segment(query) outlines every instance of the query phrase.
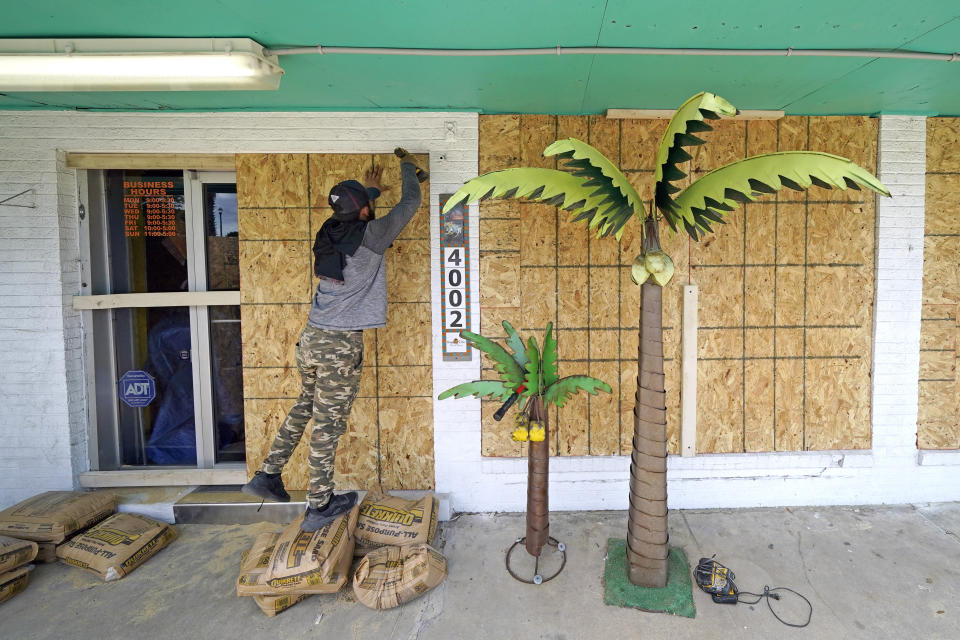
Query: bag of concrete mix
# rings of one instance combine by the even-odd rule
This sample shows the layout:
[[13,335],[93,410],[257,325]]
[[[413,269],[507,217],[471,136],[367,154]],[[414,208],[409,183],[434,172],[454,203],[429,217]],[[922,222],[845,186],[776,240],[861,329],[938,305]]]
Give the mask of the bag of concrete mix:
[[408,500],[390,495],[368,492],[361,503],[357,526],[355,556],[362,556],[377,548],[390,545],[396,546],[432,543],[438,525],[438,502],[430,493],[417,500]]
[[382,547],[367,554],[360,562],[353,575],[353,590],[358,600],[366,606],[376,609],[388,609],[410,601],[439,585],[445,578],[447,574],[445,557],[426,543],[401,547],[393,546]]
[[58,544],[75,532],[88,527],[104,519],[116,511],[117,498],[114,494],[104,491],[84,492],[62,491],[51,491],[37,495],[0,512],[0,535],[46,543]]
[[38,563],[52,563],[57,561],[57,543],[50,543],[38,542],[38,552],[35,561]]
[[25,565],[6,573],[0,574],[0,603],[1,603],[13,597],[21,592],[27,587],[29,572],[33,569],[33,565]]
[[268,596],[256,595],[252,597],[260,609],[269,617],[274,617],[279,613],[310,597],[311,594],[288,594],[280,596]]
[[21,566],[29,563],[36,558],[38,550],[38,544],[32,541],[22,540],[0,535],[0,575],[11,571]]
[[291,594],[315,594],[334,593],[340,590],[348,579],[353,558],[354,538],[358,507],[354,507],[351,511],[311,534],[300,529],[302,516],[298,517],[279,534],[264,534],[258,536],[243,563],[237,583],[237,593],[241,596],[255,595],[276,596]]
[[141,515],[129,513],[119,513],[111,516],[97,525],[57,547],[57,557],[65,563],[90,571],[105,581],[120,579],[148,560],[177,537],[177,530],[170,525]]

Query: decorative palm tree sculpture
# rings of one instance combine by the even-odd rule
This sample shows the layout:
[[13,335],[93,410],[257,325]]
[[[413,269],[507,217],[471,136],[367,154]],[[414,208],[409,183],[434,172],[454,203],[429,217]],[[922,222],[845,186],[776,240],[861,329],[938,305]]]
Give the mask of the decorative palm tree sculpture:
[[687,175],[676,166],[692,158],[683,148],[705,143],[693,134],[713,130],[706,121],[738,113],[728,101],[709,93],[699,93],[684,103],[670,119],[656,157],[654,210],[647,213],[636,190],[614,164],[593,147],[573,138],[553,142],[544,152],[544,156],[557,156],[566,169],[514,168],[491,172],[470,180],[447,201],[444,211],[462,202],[468,204],[484,198],[525,198],[556,206],[572,213],[572,222],[585,221],[598,237],[613,236],[619,241],[628,220],[635,217],[639,222],[643,248],[632,264],[632,278],[641,289],[641,320],[639,332],[638,377],[634,411],[635,425],[631,466],[627,545],[630,581],[643,587],[664,587],[668,576],[666,468],[666,419],[662,340],[662,289],[673,276],[673,261],[662,251],[659,240],[660,224],[663,220],[676,232],[680,227],[695,241],[712,231],[711,223],[724,223],[724,216],[735,207],[786,187],[800,191],[814,185],[825,188],[858,189],[861,185],[888,197],[890,193],[872,174],[845,158],[821,152],[791,151],[748,157],[705,174],[682,191],[674,183]]
[[[591,377],[577,375],[559,378],[557,364],[557,344],[552,331],[552,323],[547,323],[542,351],[538,346],[535,338],[531,336],[526,345],[509,322],[503,321],[503,326],[507,335],[505,342],[510,351],[489,339],[468,331],[461,332],[462,337],[493,360],[501,379],[475,381],[458,385],[441,393],[440,400],[470,396],[495,398],[505,402],[495,417],[499,420],[518,397],[525,402],[516,419],[513,440],[529,441],[526,534],[518,543],[523,543],[528,553],[537,559],[533,582],[539,584],[544,581],[539,572],[539,559],[544,545],[549,542],[563,551],[562,545],[549,536],[548,484],[549,468],[549,424],[546,406],[553,404],[561,408],[572,395],[582,390],[595,395],[599,389],[611,393],[611,387],[603,381]],[[515,578],[520,579],[510,567],[510,556],[508,551],[507,568]]]

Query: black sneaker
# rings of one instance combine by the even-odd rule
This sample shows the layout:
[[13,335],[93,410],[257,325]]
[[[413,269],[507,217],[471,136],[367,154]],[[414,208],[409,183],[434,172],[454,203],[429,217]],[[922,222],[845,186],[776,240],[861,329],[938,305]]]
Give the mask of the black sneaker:
[[301,525],[301,530],[307,532],[313,532],[325,526],[352,509],[356,503],[357,497],[357,492],[349,492],[341,495],[333,495],[325,507],[321,508],[316,508],[308,507]]
[[252,479],[240,489],[242,492],[259,497],[263,499],[278,502],[290,502],[290,496],[285,489],[280,474],[267,474],[262,471],[257,471]]

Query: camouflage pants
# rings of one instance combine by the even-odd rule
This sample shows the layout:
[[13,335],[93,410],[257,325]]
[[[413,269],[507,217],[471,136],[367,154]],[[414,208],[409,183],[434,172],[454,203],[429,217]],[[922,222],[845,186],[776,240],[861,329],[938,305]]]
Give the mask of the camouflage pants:
[[359,386],[363,356],[363,331],[338,331],[318,329],[307,325],[302,332],[295,351],[302,384],[300,395],[278,431],[261,469],[268,473],[279,473],[300,441],[307,423],[313,418],[309,455],[310,485],[307,501],[311,507],[322,507],[328,502],[334,487],[333,479],[336,448],[339,439],[346,431],[348,418]]

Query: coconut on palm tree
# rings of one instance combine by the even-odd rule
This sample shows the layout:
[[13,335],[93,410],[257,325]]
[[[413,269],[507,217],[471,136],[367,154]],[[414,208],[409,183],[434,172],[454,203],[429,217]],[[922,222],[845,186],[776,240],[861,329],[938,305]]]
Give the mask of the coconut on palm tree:
[[687,175],[677,166],[691,158],[684,148],[705,143],[696,134],[712,130],[707,121],[738,113],[728,101],[709,93],[700,93],[687,100],[673,115],[660,142],[656,160],[654,209],[647,213],[636,190],[614,164],[593,147],[573,138],[553,142],[544,152],[544,156],[557,156],[564,169],[514,168],[491,172],[470,180],[447,201],[444,211],[462,202],[468,204],[486,198],[524,198],[554,205],[572,213],[572,222],[584,221],[599,237],[612,236],[619,241],[628,221],[636,218],[641,236],[641,253],[633,260],[632,277],[641,290],[637,393],[635,399],[627,545],[630,581],[641,586],[663,587],[667,580],[668,557],[666,517],[666,419],[662,339],[662,289],[673,276],[673,262],[660,246],[660,231],[663,221],[674,231],[683,230],[695,241],[713,231],[711,224],[724,222],[725,215],[739,205],[784,188],[803,190],[813,186],[844,189],[865,187],[888,197],[890,193],[872,174],[850,160],[824,152],[790,151],[753,156],[708,172],[681,191],[674,183]]

